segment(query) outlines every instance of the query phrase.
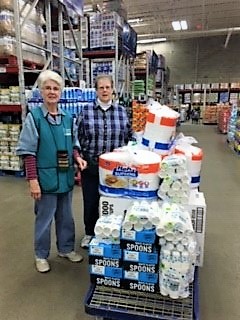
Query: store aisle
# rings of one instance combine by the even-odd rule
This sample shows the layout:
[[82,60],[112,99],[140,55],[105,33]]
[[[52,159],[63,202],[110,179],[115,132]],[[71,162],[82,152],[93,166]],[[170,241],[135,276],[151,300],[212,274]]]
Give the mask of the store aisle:
[[[55,240],[53,236],[52,250],[50,260],[52,271],[47,274],[40,274],[34,269],[32,244],[33,224],[32,201],[28,195],[26,182],[22,178],[6,177],[0,177],[0,199],[1,203],[0,226],[0,320],[83,320],[94,319],[84,313],[83,300],[89,285],[87,252],[77,247],[85,257],[85,261],[80,264],[72,264],[56,256]],[[239,234],[240,226],[240,199],[239,195],[240,185],[240,158],[229,149],[225,142],[226,136],[218,134],[214,126],[191,125],[185,124],[179,128],[184,134],[196,137],[204,151],[205,156],[203,164],[201,189],[205,194],[207,205],[207,220],[204,267],[200,271],[200,294],[201,320],[240,320],[240,312],[238,299],[240,291],[240,238]],[[77,236],[76,241],[78,245],[83,232],[82,222],[81,189],[76,186],[74,193],[74,210],[76,221]]]

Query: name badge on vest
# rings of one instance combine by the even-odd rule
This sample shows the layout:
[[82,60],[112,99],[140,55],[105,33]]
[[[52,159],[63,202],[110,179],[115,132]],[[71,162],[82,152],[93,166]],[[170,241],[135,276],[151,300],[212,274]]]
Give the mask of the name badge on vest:
[[64,135],[67,136],[71,136],[72,134],[71,129],[65,129]]
[[60,171],[64,171],[68,170],[69,166],[69,159],[68,152],[65,150],[58,150],[57,153],[57,158],[58,168]]

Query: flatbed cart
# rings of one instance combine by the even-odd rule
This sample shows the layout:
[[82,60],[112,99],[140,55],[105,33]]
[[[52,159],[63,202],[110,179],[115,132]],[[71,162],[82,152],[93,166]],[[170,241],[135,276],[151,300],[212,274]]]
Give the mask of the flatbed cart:
[[194,282],[190,286],[190,296],[185,299],[179,299],[175,300],[156,293],[148,293],[136,291],[93,285],[90,287],[85,299],[85,313],[95,316],[95,320],[153,320],[157,319],[164,320],[200,320],[199,311],[199,287],[198,270],[196,267]]

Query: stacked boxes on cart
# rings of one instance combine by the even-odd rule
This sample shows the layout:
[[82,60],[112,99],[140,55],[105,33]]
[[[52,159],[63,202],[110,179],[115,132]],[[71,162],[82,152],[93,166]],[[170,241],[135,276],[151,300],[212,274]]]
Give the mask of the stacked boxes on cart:
[[[169,250],[161,250],[161,243],[163,245],[156,233],[156,229],[138,231],[134,230],[126,230],[122,228],[120,237],[118,243],[105,243],[104,239],[93,238],[90,244],[89,251],[89,264],[91,281],[97,284],[140,291],[153,292],[159,292],[159,272],[163,265],[164,253],[168,252],[168,263],[171,258],[171,254],[177,256],[182,255],[177,250],[173,250],[170,255]],[[190,214],[195,232],[197,243],[197,258],[195,266],[203,266],[205,229],[206,217],[206,205],[203,193],[193,190],[191,193],[187,207]],[[109,213],[115,216],[124,213],[134,201],[134,199],[116,198],[102,196],[100,199],[101,214]],[[172,249],[173,244],[169,241],[167,241],[168,249]]]
[[[0,58],[7,57],[11,55],[16,56],[17,54],[17,43],[15,37],[14,10],[13,6],[13,1],[5,0],[1,0],[0,5]],[[43,26],[45,22],[42,14],[40,8],[32,10],[30,16],[28,13],[31,6],[28,1],[20,0],[19,5],[21,10],[20,23],[28,15],[28,19],[24,24],[21,30],[21,35],[23,40],[27,41],[35,45],[43,47],[45,39],[44,35]],[[39,49],[27,44],[23,43],[22,48],[23,59],[32,62],[40,64],[44,64],[45,60],[45,54],[43,50]]]
[[[189,297],[189,285],[194,279],[194,267],[203,265],[206,206],[204,194],[198,191],[200,179],[194,179],[200,175],[202,152],[200,148],[189,146],[185,150],[187,137],[178,138],[174,147],[163,154],[153,151],[157,136],[153,137],[153,127],[148,150],[142,148],[140,144],[127,146],[107,154],[100,155],[99,164],[100,188],[100,216],[95,227],[95,236],[90,243],[89,254],[90,273],[91,281],[98,284],[115,287],[148,292],[159,292],[163,295],[168,295],[173,299]],[[166,127],[174,122],[169,119],[177,115],[168,110],[169,121],[158,121],[159,114],[151,108],[150,113],[154,114],[158,125],[164,122]],[[158,136],[160,140],[166,135],[167,131],[162,128],[162,132]],[[153,126],[153,117],[151,117],[151,126]],[[161,118],[165,118],[162,113]]]
[[20,125],[16,124],[0,124],[0,169],[3,170],[11,170],[18,171],[22,170],[22,164],[21,159],[17,156],[16,155],[16,148],[20,132]]

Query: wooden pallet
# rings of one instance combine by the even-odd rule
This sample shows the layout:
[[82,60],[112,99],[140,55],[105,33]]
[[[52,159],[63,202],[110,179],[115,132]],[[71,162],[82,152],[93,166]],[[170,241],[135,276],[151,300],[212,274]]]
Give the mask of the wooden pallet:
[[[8,66],[13,67],[17,67],[18,65],[17,56],[11,55],[7,55],[9,56],[0,56],[0,65]],[[23,62],[23,66],[28,69],[42,69],[44,65],[24,59]]]

